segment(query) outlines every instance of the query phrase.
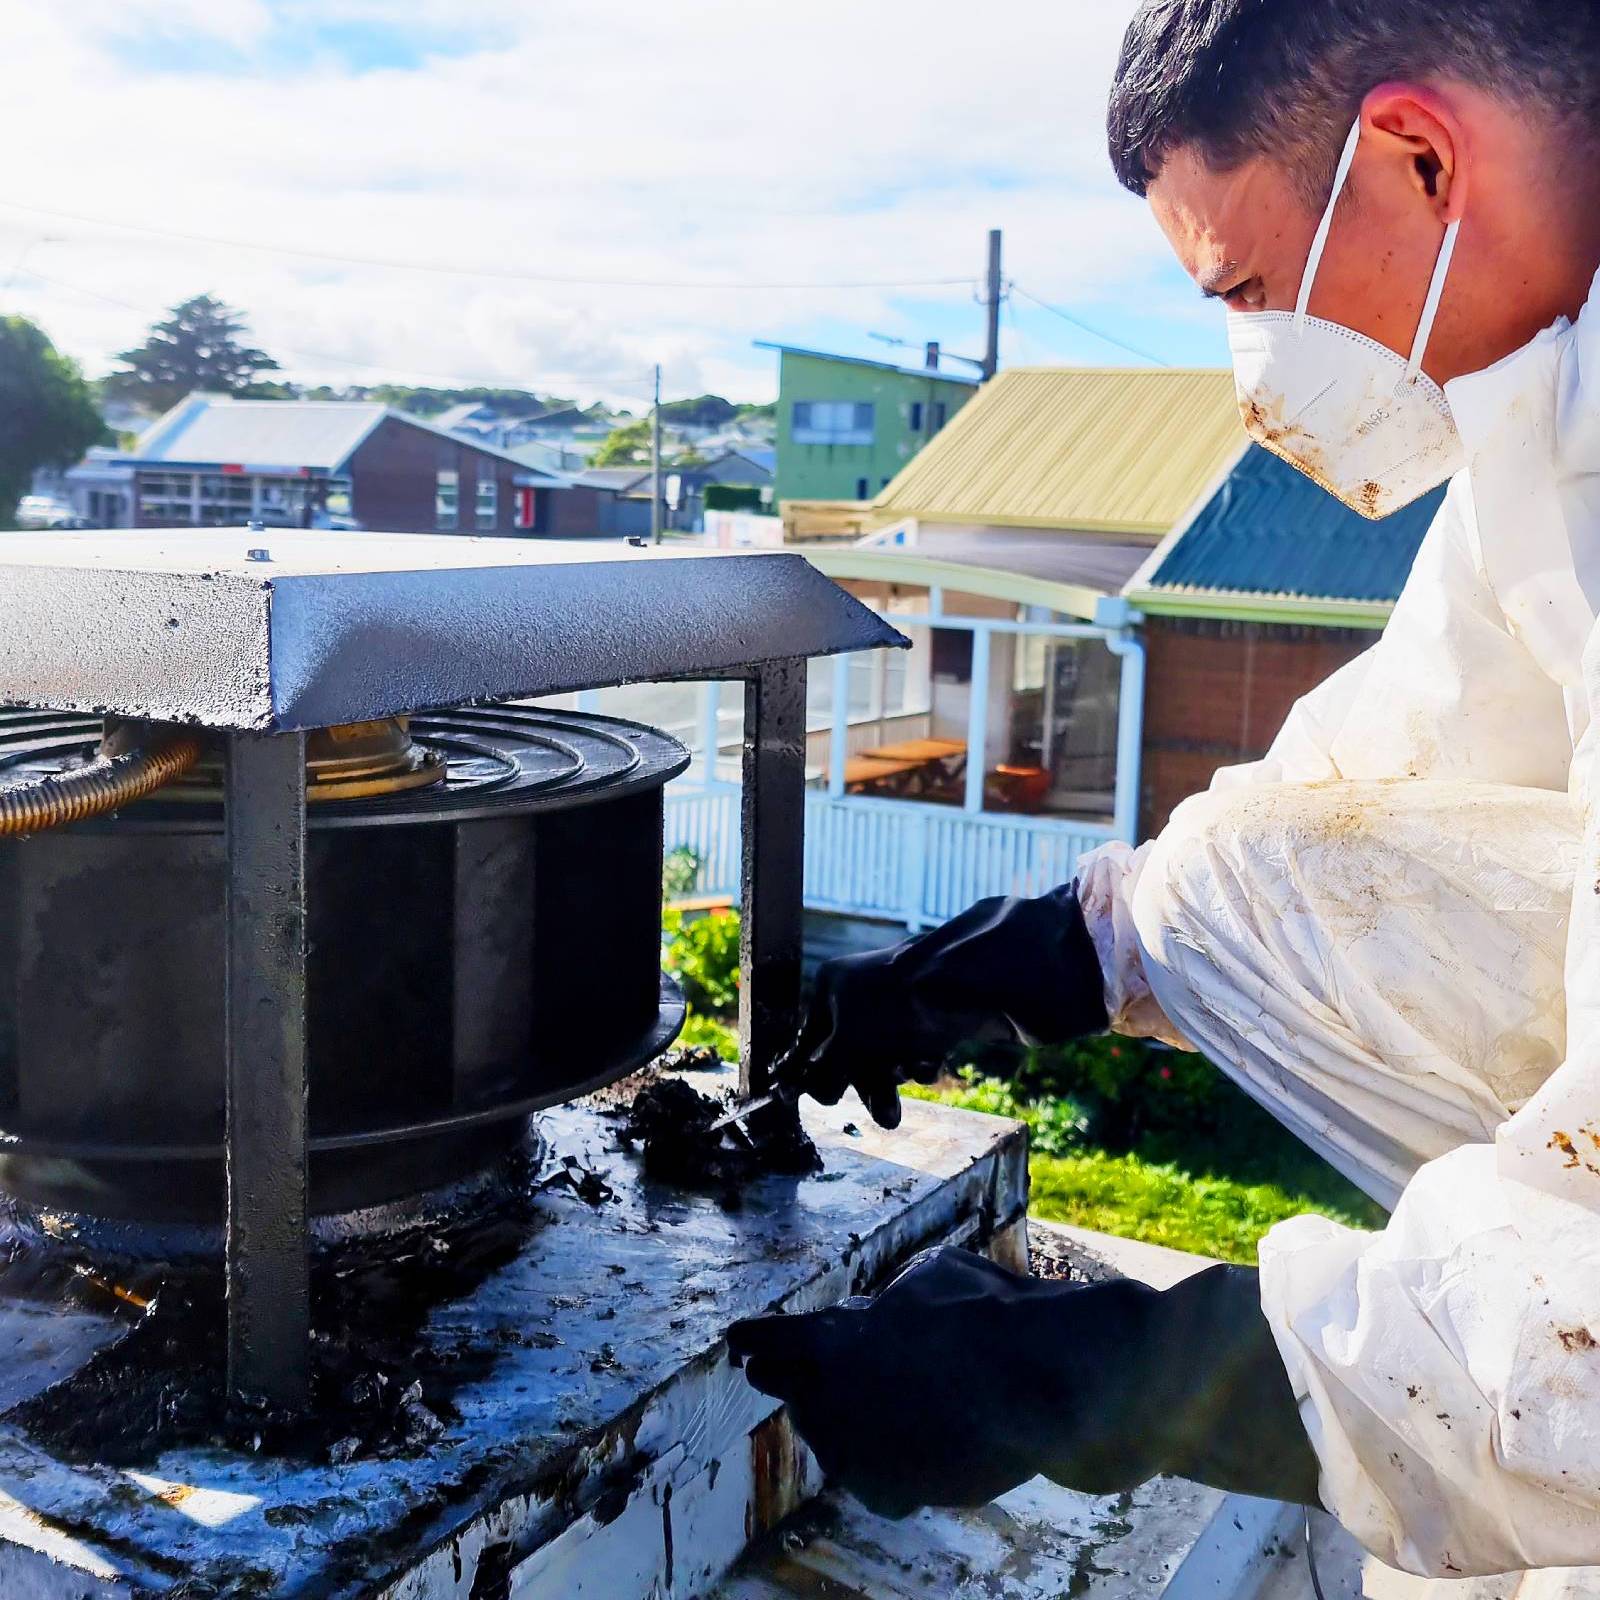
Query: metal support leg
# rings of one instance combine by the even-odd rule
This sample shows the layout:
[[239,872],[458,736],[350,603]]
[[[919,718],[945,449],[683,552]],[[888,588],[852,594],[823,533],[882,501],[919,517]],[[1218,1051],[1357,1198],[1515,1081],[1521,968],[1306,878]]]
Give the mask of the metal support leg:
[[281,1407],[303,1406],[309,1390],[310,1335],[307,1179],[305,735],[268,736],[240,734],[228,742],[225,811],[227,856],[226,975],[227,1350],[230,1392],[237,1399],[262,1399]]
[[785,661],[761,668],[746,681],[742,802],[740,1042],[742,1091],[753,1096],[767,1091],[770,1067],[793,1040],[797,1024],[801,967],[803,902],[804,786],[806,737],[806,662]]

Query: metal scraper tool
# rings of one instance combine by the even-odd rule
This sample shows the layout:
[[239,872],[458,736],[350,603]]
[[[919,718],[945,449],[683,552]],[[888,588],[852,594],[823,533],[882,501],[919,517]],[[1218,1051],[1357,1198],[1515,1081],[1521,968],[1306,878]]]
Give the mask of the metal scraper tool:
[[732,1108],[709,1127],[708,1134],[716,1134],[737,1123],[741,1123],[756,1113],[781,1103],[794,1104],[799,1101],[801,1090],[786,1084],[782,1084],[766,1094],[747,1101]]

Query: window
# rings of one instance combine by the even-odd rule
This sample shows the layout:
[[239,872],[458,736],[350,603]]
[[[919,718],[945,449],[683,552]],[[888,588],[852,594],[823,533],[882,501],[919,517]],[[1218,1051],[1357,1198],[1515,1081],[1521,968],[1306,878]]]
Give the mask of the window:
[[352,480],[347,477],[330,477],[327,481],[322,505],[331,516],[354,518],[353,488]]
[[947,403],[942,401],[935,401],[930,404],[930,431],[936,433],[945,425],[947,418]]
[[435,511],[436,527],[441,530],[455,530],[459,523],[459,475],[457,471],[442,469],[436,473],[436,488]]
[[476,485],[475,512],[477,530],[492,531],[498,527],[498,481],[493,477],[479,476]]
[[1009,743],[1005,765],[997,770],[996,800],[1003,809],[1095,819],[1109,817],[1114,810],[1120,697],[1120,663],[1101,642],[1020,635],[1015,638],[1011,672]]
[[919,433],[923,430],[924,408],[922,401],[913,401],[910,406],[910,417],[909,422],[910,430],[915,433]]
[[792,436],[795,444],[872,445],[875,437],[875,408],[874,404],[843,401],[796,401],[792,409]]
[[197,521],[201,526],[243,526],[253,518],[253,479],[237,474],[204,474],[199,477],[199,509]]
[[310,485],[306,479],[263,478],[259,480],[259,501],[255,515],[269,527],[299,527],[307,523],[307,497]]
[[857,501],[866,501],[869,496],[869,480],[863,477],[857,480],[855,497]]
[[141,523],[148,526],[191,526],[196,524],[196,475],[192,473],[174,473],[157,471],[138,473],[138,515]]

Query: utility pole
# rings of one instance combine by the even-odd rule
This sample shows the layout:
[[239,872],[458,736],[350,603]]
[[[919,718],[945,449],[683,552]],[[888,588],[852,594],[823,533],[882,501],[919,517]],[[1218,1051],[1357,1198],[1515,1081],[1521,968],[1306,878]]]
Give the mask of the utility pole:
[[987,341],[982,373],[985,382],[994,377],[998,369],[1000,312],[1002,297],[1002,232],[998,229],[991,229],[988,238],[988,262],[985,303],[987,312]]
[[654,366],[654,399],[652,417],[651,477],[652,481],[652,543],[659,545],[661,541],[662,525],[661,447],[662,441],[661,404],[661,367],[659,363]]

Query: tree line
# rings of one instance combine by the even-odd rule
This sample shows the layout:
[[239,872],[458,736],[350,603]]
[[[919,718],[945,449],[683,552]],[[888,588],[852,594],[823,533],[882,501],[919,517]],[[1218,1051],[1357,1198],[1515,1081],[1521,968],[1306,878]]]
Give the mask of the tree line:
[[[117,354],[115,370],[93,383],[30,320],[0,316],[0,527],[14,525],[17,504],[39,468],[70,466],[93,445],[114,443],[102,419],[102,405],[117,400],[159,415],[196,391],[250,398],[377,401],[428,418],[467,401],[489,405],[516,419],[578,408],[575,400],[515,388],[378,385],[301,385],[276,378],[282,367],[269,353],[248,343],[248,318],[213,295],[199,294],[182,301],[152,325],[143,343]],[[662,403],[662,419],[670,425],[717,428],[738,420],[772,413],[773,407],[740,406],[710,394]],[[605,465],[649,460],[649,420],[597,404],[586,408],[589,416],[623,422],[605,446]],[[692,453],[675,464],[693,465]]]

